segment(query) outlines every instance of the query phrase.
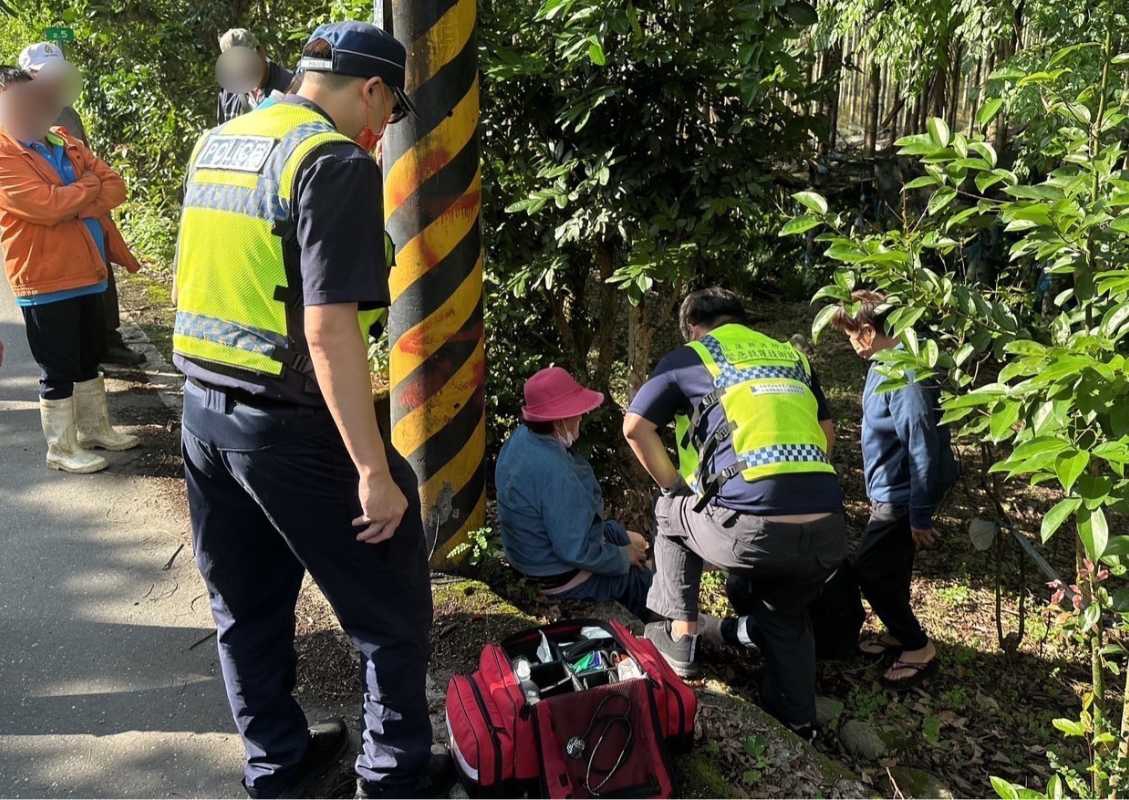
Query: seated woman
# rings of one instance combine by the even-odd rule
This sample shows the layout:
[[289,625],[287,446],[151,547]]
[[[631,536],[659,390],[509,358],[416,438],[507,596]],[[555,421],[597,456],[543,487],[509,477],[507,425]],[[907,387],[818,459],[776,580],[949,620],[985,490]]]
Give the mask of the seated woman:
[[[862,652],[874,655],[893,652],[898,655],[883,677],[883,684],[893,688],[906,688],[917,684],[937,669],[936,650],[911,608],[911,575],[916,548],[933,546],[937,536],[933,521],[935,507],[955,482],[960,471],[952,451],[949,429],[940,425],[938,388],[934,383],[912,381],[904,387],[885,393],[877,391],[884,380],[876,364],[871,364],[863,394],[862,444],[864,472],[871,513],[862,541],[850,564],[862,593],[886,628],[886,634],[860,642]],[[842,307],[831,323],[847,335],[857,355],[872,362],[881,351],[899,346],[887,329],[885,297],[874,291],[857,291],[851,296],[859,311],[852,316]]]
[[570,450],[579,436],[582,417],[602,405],[604,395],[581,386],[566,370],[552,366],[533,375],[524,385],[523,425],[516,428],[500,451],[496,468],[497,509],[504,549],[510,563],[551,597],[569,600],[618,601],[635,614],[641,616],[654,573],[645,565],[648,543],[640,533],[626,530],[621,523],[605,518],[602,493],[590,463]]

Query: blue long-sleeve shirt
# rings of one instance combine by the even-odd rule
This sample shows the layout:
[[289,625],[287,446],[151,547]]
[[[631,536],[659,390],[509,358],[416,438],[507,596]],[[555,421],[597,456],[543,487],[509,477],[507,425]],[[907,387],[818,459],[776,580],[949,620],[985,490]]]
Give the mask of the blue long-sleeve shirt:
[[606,575],[626,575],[630,568],[626,534],[621,523],[605,519],[602,493],[590,464],[583,458],[571,452],[552,437],[536,434],[521,425],[511,435],[500,451],[496,468],[497,511],[502,541],[508,560],[517,570],[531,577],[557,576],[578,569]]
[[956,479],[957,467],[951,448],[951,435],[946,427],[940,426],[939,393],[935,385],[915,382],[895,391],[880,394],[876,391],[884,379],[873,364],[868,373],[863,395],[862,451],[868,498],[872,501],[909,507],[911,526],[923,529],[931,528],[933,512],[942,495]]

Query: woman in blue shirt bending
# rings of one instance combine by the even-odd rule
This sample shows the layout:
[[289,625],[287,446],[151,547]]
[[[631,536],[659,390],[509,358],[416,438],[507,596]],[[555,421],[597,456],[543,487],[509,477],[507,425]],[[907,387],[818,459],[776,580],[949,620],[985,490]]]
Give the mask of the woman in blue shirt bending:
[[[897,689],[917,685],[937,670],[936,650],[911,609],[911,574],[916,547],[931,547],[937,539],[933,518],[936,505],[955,481],[958,473],[948,429],[940,425],[938,388],[932,383],[912,381],[900,389],[883,393],[878,390],[884,379],[875,363],[870,366],[863,394],[862,447],[867,494],[871,504],[871,516],[853,563],[854,574],[864,597],[887,629],[883,635],[860,642],[862,652],[875,655],[893,651],[898,655],[883,677],[883,683]],[[859,311],[853,315],[841,307],[831,324],[847,335],[857,355],[872,362],[879,352],[899,345],[886,328],[886,297],[874,291],[857,291],[851,296]]]
[[645,565],[648,543],[641,534],[626,530],[621,523],[606,518],[602,493],[590,463],[570,449],[579,436],[581,418],[601,405],[605,396],[580,385],[567,371],[555,366],[537,372],[525,384],[524,424],[515,430],[501,449],[496,468],[497,507],[503,545],[509,562],[547,595],[566,600],[618,601],[636,615],[642,615],[654,572]]

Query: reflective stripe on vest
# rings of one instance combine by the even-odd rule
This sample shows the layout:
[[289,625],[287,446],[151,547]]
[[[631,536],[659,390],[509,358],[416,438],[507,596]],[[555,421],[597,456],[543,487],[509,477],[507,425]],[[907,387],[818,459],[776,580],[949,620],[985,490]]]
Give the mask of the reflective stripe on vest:
[[[683,415],[675,419],[680,475],[698,495],[716,492],[725,481],[738,474],[748,481],[784,474],[818,472],[835,473],[827,457],[827,440],[818,420],[818,403],[812,390],[810,365],[795,348],[740,325],[724,325],[689,346],[698,354],[714,382],[715,391],[701,401],[691,417]],[[738,462],[726,471],[710,474],[715,452],[726,441],[731,443]],[[700,421],[715,406],[720,406],[724,416],[703,438],[698,435]]]
[[[174,351],[182,356],[278,377],[287,365],[312,378],[312,369],[304,347],[288,331],[287,299],[296,302],[302,287],[289,287],[281,242],[290,230],[294,179],[300,165],[315,148],[331,142],[350,142],[319,113],[300,105],[284,103],[236,118],[204,135],[197,143],[191,159],[177,246],[177,313],[173,341]],[[387,317],[385,308],[358,313],[358,323],[364,335]],[[380,254],[374,254],[374,269],[380,268]],[[385,240],[386,258],[391,240]]]

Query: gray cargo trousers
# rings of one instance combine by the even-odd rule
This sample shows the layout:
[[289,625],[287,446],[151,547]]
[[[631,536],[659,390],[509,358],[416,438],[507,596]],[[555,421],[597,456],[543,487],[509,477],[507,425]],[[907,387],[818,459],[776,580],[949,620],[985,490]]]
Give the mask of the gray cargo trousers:
[[846,526],[842,513],[795,518],[754,516],[711,505],[699,512],[695,511],[696,497],[663,495],[656,501],[655,577],[646,603],[650,610],[671,620],[696,621],[699,609],[699,588],[705,562],[728,573],[727,590],[737,614],[749,617],[748,632],[762,652],[766,661],[761,683],[761,697],[764,708],[791,726],[815,725],[815,643],[807,610],[847,553]]

